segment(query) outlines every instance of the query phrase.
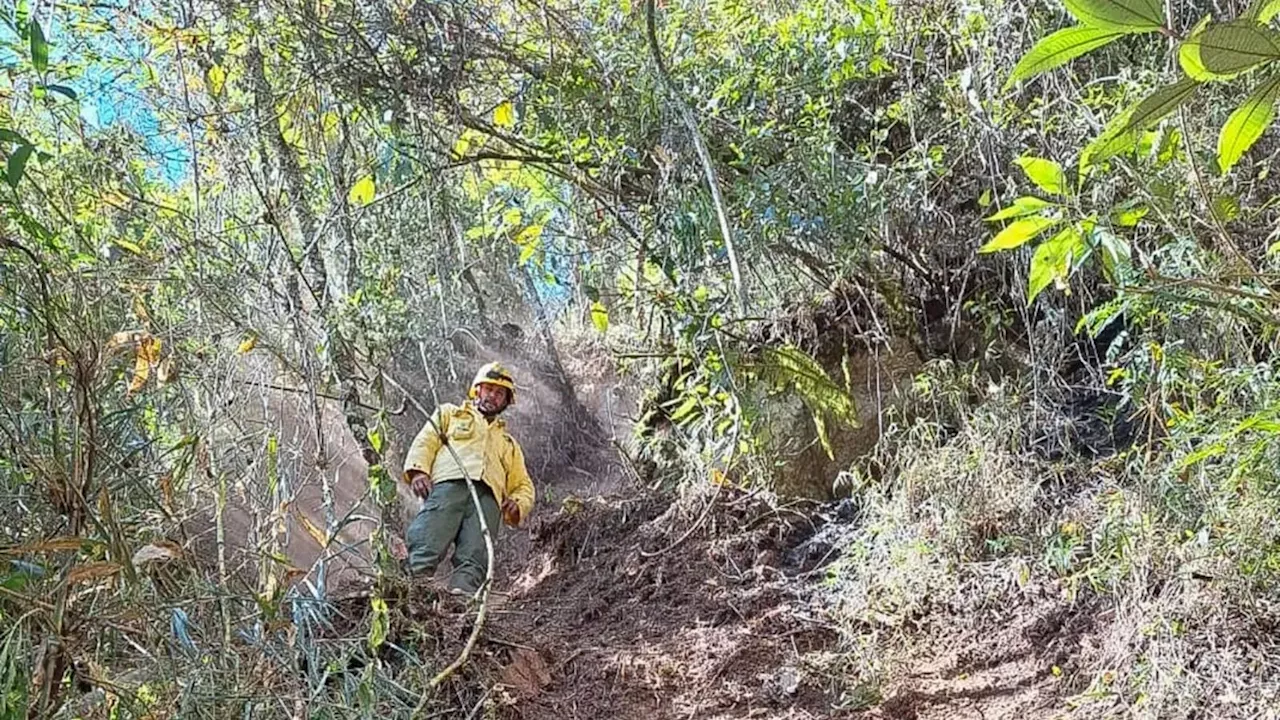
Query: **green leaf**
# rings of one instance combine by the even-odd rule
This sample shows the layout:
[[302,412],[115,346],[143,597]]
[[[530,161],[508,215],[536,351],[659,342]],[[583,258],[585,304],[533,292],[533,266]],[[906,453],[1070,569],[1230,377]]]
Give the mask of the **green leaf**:
[[129,252],[140,256],[144,254],[143,249],[137,244],[131,241],[120,238],[113,238],[112,243]]
[[[1185,41],[1179,45],[1178,54],[1180,67],[1187,76],[1200,81],[1209,80],[1213,78],[1204,67],[1200,58],[1199,45],[1189,44]],[[1186,36],[1189,39],[1195,37],[1205,29],[1211,20],[1211,15],[1206,15],[1196,24]]]
[[1050,194],[1064,196],[1069,193],[1064,172],[1059,164],[1050,160],[1035,157],[1023,156],[1014,162],[1021,167],[1030,180],[1042,190]]
[[1064,283],[1069,276],[1073,263],[1082,257],[1087,247],[1078,229],[1075,225],[1065,228],[1051,239],[1038,246],[1030,264],[1028,283],[1028,306],[1052,282]]
[[10,186],[16,188],[19,182],[22,178],[29,159],[34,149],[32,145],[21,145],[10,155],[7,164],[7,169],[6,180]]
[[602,333],[608,332],[609,324],[609,318],[608,311],[601,302],[597,301],[591,305],[591,319],[596,328]]
[[367,205],[373,201],[376,193],[376,188],[373,175],[370,174],[363,177],[354,184],[350,189],[348,198],[350,203],[359,206]]
[[43,74],[47,71],[49,54],[48,44],[38,20],[32,19],[30,22],[30,48],[33,65],[38,72]]
[[1161,0],[1064,0],[1064,4],[1069,13],[1084,25],[1105,30],[1126,33],[1139,33],[1156,31],[1163,27],[1165,22]]
[[28,0],[17,0],[14,13],[15,23],[21,40],[29,40],[29,22],[30,13]]
[[1149,208],[1144,206],[1140,206],[1122,210],[1113,214],[1113,223],[1121,227],[1135,227],[1141,219],[1147,215]]
[[1058,218],[1052,218],[1041,216],[1036,216],[1018,220],[1007,226],[990,241],[981,247],[977,252],[986,253],[1014,249],[1019,247],[1040,234],[1045,230],[1062,221]]
[[1256,0],[1242,17],[1253,20],[1261,24],[1267,24],[1278,14],[1280,14],[1280,0]]
[[1157,89],[1141,101],[1112,120],[1098,137],[1082,153],[1080,165],[1083,169],[1137,144],[1140,132],[1154,125],[1191,98],[1201,85],[1187,77],[1176,83]]
[[991,222],[1026,216],[1037,213],[1046,208],[1058,206],[1035,196],[1025,196],[1015,199],[1013,204],[1002,209],[984,220]]
[[698,408],[698,399],[697,395],[691,394],[686,396],[680,406],[668,416],[672,422],[678,422],[690,415],[694,409]]
[[48,91],[60,94],[72,101],[76,101],[78,97],[77,93],[71,88],[64,85],[55,84],[45,86]]
[[4,128],[0,128],[0,142],[14,142],[23,145],[30,145],[33,144],[20,134],[10,129]]
[[1249,20],[1208,25],[1188,38],[1179,49],[1179,63],[1188,76],[1198,80],[1222,80],[1229,79],[1267,62],[1280,58],[1280,33]]
[[1225,224],[1233,221],[1238,218],[1240,211],[1240,207],[1239,200],[1233,196],[1229,195],[1218,195],[1212,202],[1211,209],[1215,217],[1221,222]]
[[1218,141],[1218,161],[1222,174],[1227,173],[1256,142],[1275,119],[1275,103],[1280,97],[1280,73],[1261,83],[1238,109],[1234,111],[1222,129]]
[[1019,81],[1031,78],[1057,67],[1115,40],[1126,33],[1087,26],[1076,26],[1057,31],[1042,39],[1020,59],[1005,84],[1006,90]]
[[389,625],[388,608],[384,599],[375,595],[371,600],[371,624],[368,638],[368,644],[371,650],[376,650],[385,642],[388,636]]

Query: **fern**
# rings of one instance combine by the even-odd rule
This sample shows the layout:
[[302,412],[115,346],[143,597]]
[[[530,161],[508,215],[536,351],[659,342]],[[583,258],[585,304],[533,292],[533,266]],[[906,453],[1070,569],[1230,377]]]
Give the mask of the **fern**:
[[826,419],[831,418],[850,427],[859,427],[856,402],[848,390],[833,380],[815,359],[794,345],[787,345],[780,348],[765,348],[762,373],[778,387],[790,387],[798,393],[812,414],[820,442],[829,458],[834,459],[834,453],[830,441]]

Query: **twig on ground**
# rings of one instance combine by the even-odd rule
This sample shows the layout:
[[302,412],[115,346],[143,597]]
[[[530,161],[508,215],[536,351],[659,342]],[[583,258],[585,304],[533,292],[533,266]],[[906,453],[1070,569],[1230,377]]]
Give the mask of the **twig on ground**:
[[481,696],[466,717],[466,720],[470,720],[475,717],[496,686],[497,685],[491,685]]
[[708,502],[706,507],[696,522],[679,538],[671,544],[660,550],[651,553],[643,550],[639,551],[642,558],[649,559],[660,556],[672,550],[680,545],[702,526],[709,515],[725,485],[723,484],[718,484],[715,494]]

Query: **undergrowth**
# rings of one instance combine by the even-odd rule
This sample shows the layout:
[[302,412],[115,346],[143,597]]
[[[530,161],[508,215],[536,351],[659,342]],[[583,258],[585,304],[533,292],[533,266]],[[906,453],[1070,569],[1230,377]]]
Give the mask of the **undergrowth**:
[[[995,384],[971,368],[936,362],[917,378],[908,407],[920,414],[895,424],[879,446],[884,474],[854,494],[860,518],[842,530],[839,559],[830,565],[818,594],[829,616],[843,631],[849,697],[881,696],[925,656],[976,622],[993,603],[1011,614],[1032,614],[1047,603],[1086,610],[1093,619],[1085,636],[1073,642],[1067,662],[1045,657],[1045,670],[1055,681],[1063,712],[1082,718],[1129,712],[1139,717],[1186,717],[1207,711],[1214,717],[1262,717],[1271,710],[1280,680],[1276,663],[1276,518],[1275,441],[1265,433],[1242,431],[1241,403],[1174,424],[1156,446],[1122,448],[1100,459],[1077,454],[1050,462],[1033,452],[1033,419],[1050,412],[1014,382]],[[1228,372],[1220,392],[1249,395],[1254,403],[1272,392],[1268,370],[1258,369],[1263,378]]]

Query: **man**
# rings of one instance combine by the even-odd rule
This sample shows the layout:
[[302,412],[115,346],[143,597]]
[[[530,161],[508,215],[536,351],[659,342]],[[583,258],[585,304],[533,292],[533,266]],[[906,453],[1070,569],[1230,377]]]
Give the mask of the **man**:
[[441,404],[415,438],[406,456],[404,479],[425,502],[406,532],[409,571],[416,576],[432,577],[450,544],[454,544],[453,571],[448,588],[451,594],[475,596],[488,572],[488,555],[479,516],[467,485],[468,478],[473,482],[491,538],[496,540],[499,512],[506,523],[514,528],[531,513],[535,495],[520,446],[506,431],[505,422],[496,417],[515,401],[515,380],[498,362],[482,366],[469,389],[468,400],[461,405]]

